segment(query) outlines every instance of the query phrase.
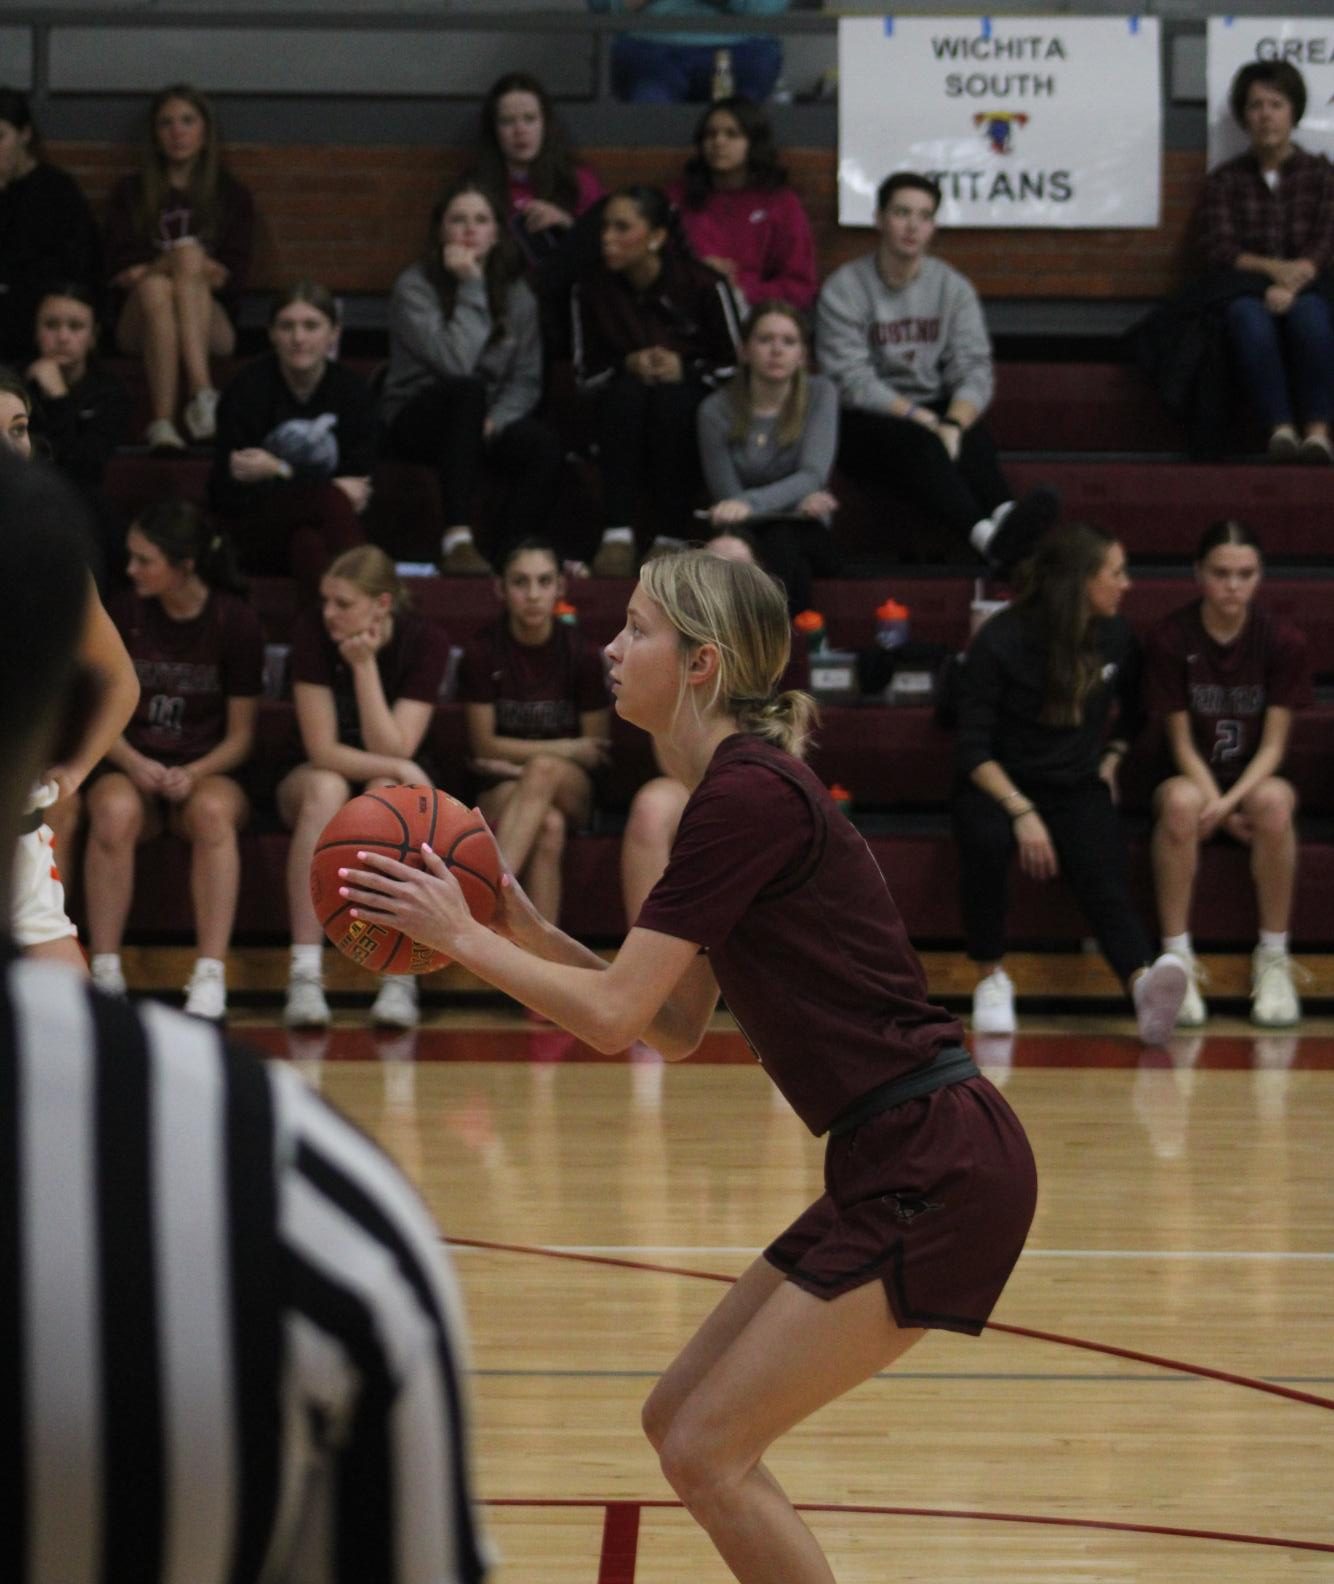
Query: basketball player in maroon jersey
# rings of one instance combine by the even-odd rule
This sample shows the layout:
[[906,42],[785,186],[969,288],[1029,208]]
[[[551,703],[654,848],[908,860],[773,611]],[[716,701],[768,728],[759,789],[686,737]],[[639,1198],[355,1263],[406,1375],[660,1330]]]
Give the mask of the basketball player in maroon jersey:
[[662,764],[692,788],[667,868],[610,965],[546,923],[508,881],[500,935],[473,922],[455,881],[427,848],[425,874],[373,857],[346,873],[345,892],[359,914],[393,922],[606,1053],[621,1050],[642,1035],[672,1060],[690,1055],[705,1031],[721,990],[764,1068],[814,1134],[828,1134],[827,1191],[745,1272],[655,1386],[644,1409],[644,1424],[669,1481],[742,1584],[832,1584],[820,1547],[760,1459],[777,1436],[900,1357],[930,1328],[980,1332],[1022,1248],[1034,1208],[1037,1175],[1021,1124],[967,1055],[958,1021],[927,999],[924,974],[867,844],[799,758],[814,715],[806,694],[774,692],[788,658],[789,626],[782,590],[758,568],[694,551],[646,562],[622,631],[607,648],[617,710],[652,733]]
[[1288,934],[1296,871],[1295,790],[1279,773],[1287,747],[1293,710],[1311,702],[1304,634],[1253,605],[1264,571],[1258,542],[1249,528],[1237,521],[1222,521],[1205,531],[1194,562],[1202,597],[1163,618],[1147,641],[1147,692],[1150,711],[1164,718],[1174,773],[1156,789],[1153,861],[1164,948],[1186,961],[1191,981],[1177,1021],[1179,1027],[1199,1027],[1207,1019],[1190,934],[1190,910],[1200,844],[1223,834],[1250,847],[1261,934],[1252,963],[1252,1020],[1265,1028],[1293,1026],[1301,1017],[1288,948]]

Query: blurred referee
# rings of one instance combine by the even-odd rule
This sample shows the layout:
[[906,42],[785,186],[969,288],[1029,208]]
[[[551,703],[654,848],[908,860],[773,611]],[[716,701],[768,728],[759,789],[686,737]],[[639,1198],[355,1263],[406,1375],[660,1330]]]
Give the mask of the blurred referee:
[[[21,960],[8,940],[0,944],[0,1451],[11,1468],[0,1503],[0,1579],[17,1584],[279,1584],[468,1584],[486,1571],[470,1503],[460,1302],[430,1217],[388,1157],[304,1087],[295,1075],[227,1047],[212,1028],[155,1006],[138,1011],[100,996],[66,966]],[[29,785],[77,733],[98,686],[75,662],[90,585],[65,489],[39,469],[0,456],[0,746],[0,868],[4,886]]]

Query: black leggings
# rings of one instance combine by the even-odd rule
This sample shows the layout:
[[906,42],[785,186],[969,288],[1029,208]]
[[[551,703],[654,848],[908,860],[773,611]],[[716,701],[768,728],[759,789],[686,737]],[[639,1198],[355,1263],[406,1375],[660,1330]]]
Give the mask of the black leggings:
[[[1069,884],[1106,958],[1123,982],[1154,957],[1151,941],[1133,906],[1127,883],[1127,851],[1121,822],[1106,784],[1097,777],[1073,787],[1023,787],[1048,829],[1064,880]],[[1004,954],[1009,872],[1017,844],[1011,819],[997,801],[969,781],[955,788],[952,812],[960,863],[961,902],[968,958],[978,962],[999,962]]]
[[966,546],[971,528],[1012,496],[999,464],[995,442],[982,422],[975,423],[964,433],[957,461],[952,461],[938,437],[922,425],[912,420],[845,409],[840,416],[839,464],[852,476],[891,486]]
[[597,432],[603,493],[603,522],[606,527],[632,526],[641,490],[648,489],[654,498],[656,519],[665,531],[685,539],[696,531],[691,514],[702,483],[696,435],[696,411],[705,394],[703,387],[690,381],[650,385],[627,373],[617,376],[599,395]]
[[443,379],[413,397],[390,422],[387,439],[390,456],[435,467],[438,472],[446,527],[470,524],[476,491],[483,469],[501,476],[505,484],[497,551],[521,537],[546,533],[564,462],[559,437],[544,422],[530,416],[513,421],[489,440],[483,437],[487,397],[483,383],[474,378]]
[[823,521],[800,515],[754,515],[742,524],[756,537],[765,569],[782,582],[787,592],[789,610],[793,615],[813,607],[813,578],[836,576],[841,568],[829,529]]

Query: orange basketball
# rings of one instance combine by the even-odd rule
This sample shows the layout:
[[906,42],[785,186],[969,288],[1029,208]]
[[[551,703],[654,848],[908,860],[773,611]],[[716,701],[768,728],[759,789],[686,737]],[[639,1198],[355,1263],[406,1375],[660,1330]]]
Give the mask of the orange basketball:
[[369,791],[349,801],[326,826],[316,845],[310,871],[311,894],[315,910],[328,937],[341,952],[364,967],[377,973],[414,974],[431,972],[448,965],[449,957],[414,941],[395,928],[350,916],[351,904],[340,895],[339,868],[357,868],[357,852],[373,852],[389,856],[417,869],[423,868],[420,850],[423,841],[446,863],[461,886],[473,917],[485,924],[493,917],[499,894],[501,863],[495,842],[482,816],[451,796],[427,786],[403,785]]

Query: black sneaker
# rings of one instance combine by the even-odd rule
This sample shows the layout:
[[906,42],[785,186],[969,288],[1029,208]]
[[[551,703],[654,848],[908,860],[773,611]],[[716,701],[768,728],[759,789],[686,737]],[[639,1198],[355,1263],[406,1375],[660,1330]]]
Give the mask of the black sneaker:
[[987,558],[998,572],[1006,571],[1033,554],[1042,538],[1058,521],[1061,503],[1058,493],[1048,486],[1038,486],[1016,501],[1004,518],[987,546]]

